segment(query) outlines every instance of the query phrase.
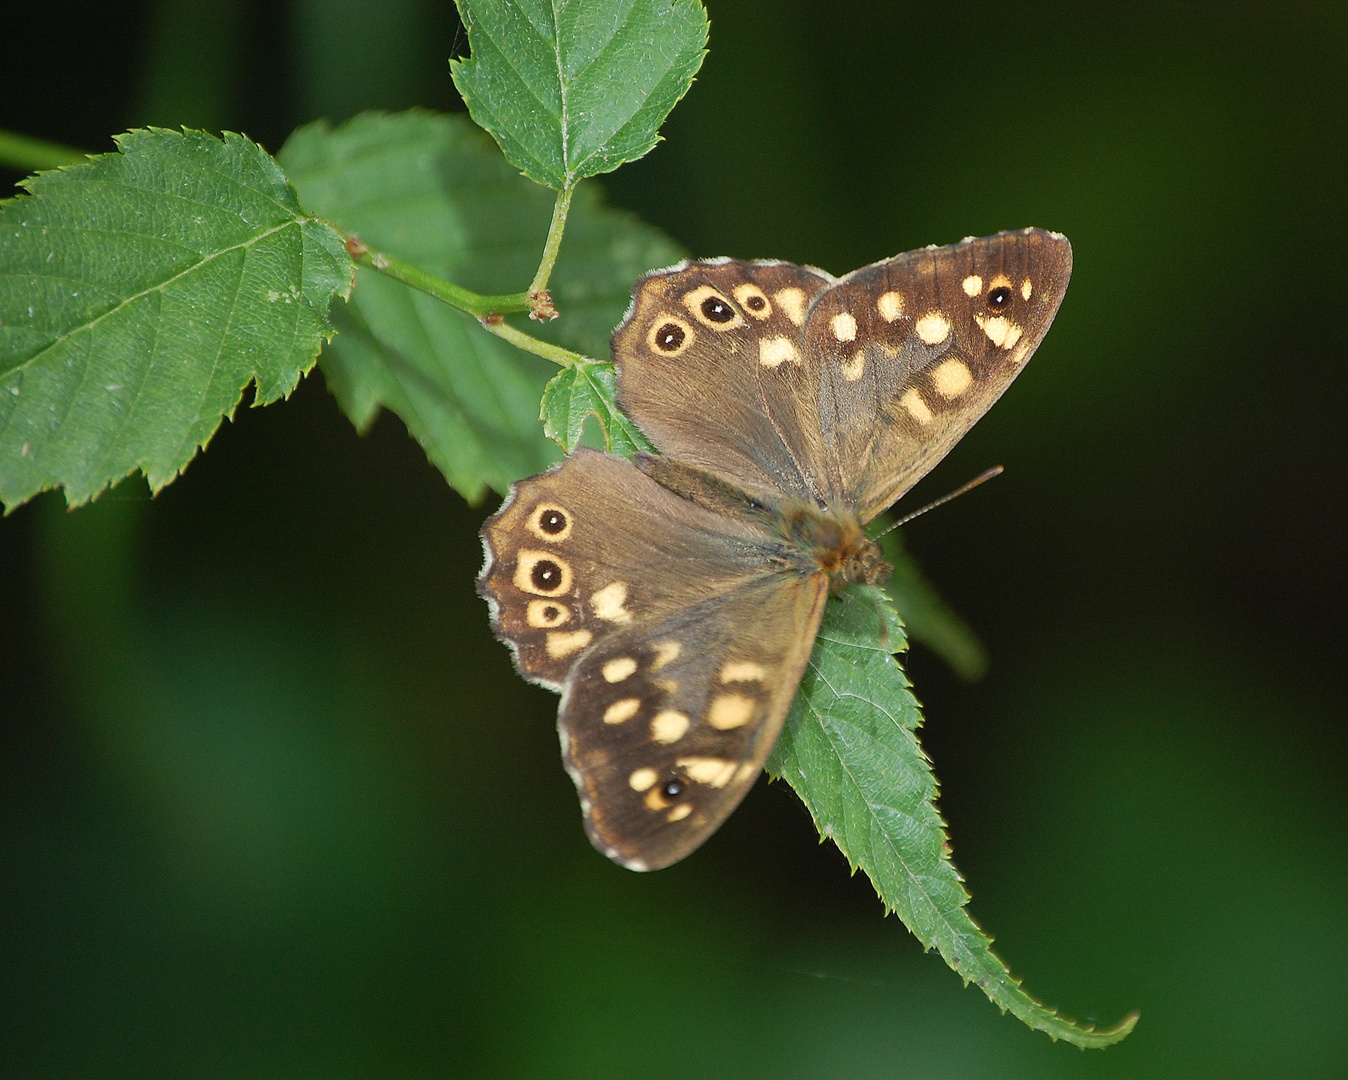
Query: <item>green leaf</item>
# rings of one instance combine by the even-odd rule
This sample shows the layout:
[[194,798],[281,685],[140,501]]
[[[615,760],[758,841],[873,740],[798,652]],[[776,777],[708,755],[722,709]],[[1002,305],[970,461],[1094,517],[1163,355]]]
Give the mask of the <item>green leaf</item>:
[[610,171],[649,152],[658,141],[658,127],[688,89],[704,58],[709,24],[699,0],[457,0],[472,52],[468,59],[451,62],[452,75],[474,121],[494,136],[510,163],[535,182],[559,190],[582,178]]
[[[520,177],[467,118],[415,111],[398,115],[364,114],[337,128],[318,122],[294,133],[279,156],[306,204],[380,250],[400,257],[429,272],[488,295],[524,289],[536,267],[554,202],[546,191]],[[361,268],[351,303],[333,314],[340,333],[320,361],[338,401],[358,428],[365,429],[384,406],[399,415],[452,485],[471,501],[549,466],[559,455],[539,424],[539,401],[556,367],[487,333],[474,319],[378,273]],[[633,281],[642,272],[678,259],[678,249],[659,232],[603,205],[597,187],[579,186],[550,290],[563,317],[545,326],[529,323],[530,332],[596,357],[606,356],[608,337],[628,306]]]
[[232,412],[249,382],[256,383],[256,405],[288,395],[332,332],[326,315],[332,297],[350,290],[352,263],[333,229],[307,216],[275,163],[262,149],[241,136],[149,129],[122,135],[119,152],[25,180],[29,194],[0,202],[0,500],[9,510],[43,489],[62,486],[71,505],[82,503],[134,470],[141,469],[156,492],[173,479]]
[[[1083,1047],[1103,1047],[1123,1039],[1137,1022],[1135,1014],[1105,1032],[1070,1022],[1028,996],[991,950],[991,941],[966,912],[968,895],[951,860],[944,825],[934,805],[938,785],[915,735],[922,717],[892,650],[904,648],[904,631],[888,599],[877,589],[852,588],[840,602],[830,602],[805,675],[782,734],[767,764],[771,774],[786,779],[809,808],[820,834],[834,841],[853,867],[864,869],[888,911],[895,912],[926,948],[935,947],[954,971],[979,985],[993,1002],[1037,1030]],[[886,647],[880,644],[882,624],[889,638]]]
[[545,433],[569,454],[580,443],[586,418],[592,415],[599,421],[608,452],[629,458],[638,451],[655,449],[641,432],[616,405],[616,371],[611,363],[590,363],[565,369],[550,381],[544,393],[541,410]]
[[885,558],[895,569],[886,587],[910,636],[935,652],[962,678],[973,681],[981,678],[986,672],[988,660],[982,644],[969,626],[945,603],[903,546],[899,532],[895,530],[884,535],[879,541]]

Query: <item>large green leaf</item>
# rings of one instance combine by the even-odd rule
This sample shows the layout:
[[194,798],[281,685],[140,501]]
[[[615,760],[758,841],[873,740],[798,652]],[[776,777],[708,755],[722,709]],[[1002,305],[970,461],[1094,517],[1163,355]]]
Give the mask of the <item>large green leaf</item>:
[[991,941],[966,912],[968,895],[950,858],[944,825],[934,805],[938,785],[915,735],[922,716],[893,652],[905,646],[904,630],[889,601],[879,589],[852,588],[841,601],[830,601],[812,656],[782,734],[768,762],[769,772],[788,781],[808,807],[821,835],[834,841],[853,867],[865,870],[887,910],[896,913],[926,948],[935,947],[953,970],[979,985],[993,1002],[1037,1030],[1084,1047],[1101,1047],[1123,1039],[1137,1021],[1133,1015],[1106,1032],[1070,1022],[1028,996],[991,949]]
[[[467,118],[415,111],[398,115],[364,114],[337,128],[319,122],[298,130],[279,155],[306,204],[376,248],[398,256],[423,269],[485,294],[515,293],[526,286],[536,267],[553,206],[549,193],[519,176]],[[398,414],[454,487],[472,501],[546,467],[559,455],[539,424],[541,396],[556,367],[487,333],[474,319],[378,273],[361,268],[351,304],[333,314],[341,333],[322,356],[323,370],[345,411],[359,428],[367,427],[382,405]],[[632,283],[642,271],[673,261],[680,253],[667,238],[629,215],[603,206],[598,189],[583,184],[578,190],[550,289],[562,317],[545,327],[530,323],[531,332],[595,357],[606,358],[608,337],[629,303]]]
[[610,171],[649,152],[658,140],[659,125],[688,89],[704,58],[708,24],[699,0],[457,0],[468,34],[471,57],[452,63],[453,78],[474,120],[497,140],[509,161],[529,178],[556,190],[569,186],[579,179]]
[[232,412],[249,382],[255,382],[257,405],[288,395],[332,332],[326,315],[332,298],[350,291],[352,264],[334,230],[305,214],[273,159],[242,136],[150,129],[121,136],[119,152],[28,179],[28,194],[0,202],[0,500],[9,509],[44,489],[63,486],[70,504],[80,504],[134,470],[142,470],[154,491],[171,482]]

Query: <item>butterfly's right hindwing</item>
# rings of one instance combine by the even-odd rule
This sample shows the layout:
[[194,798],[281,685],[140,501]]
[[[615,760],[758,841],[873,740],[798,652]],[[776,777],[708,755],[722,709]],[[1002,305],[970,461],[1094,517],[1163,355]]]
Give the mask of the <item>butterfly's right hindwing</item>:
[[559,719],[565,759],[580,793],[587,830],[596,847],[623,865],[639,870],[657,869],[679,860],[700,845],[727,817],[752,786],[779,733],[812,648],[828,591],[824,576],[779,573],[745,584],[661,620],[644,622],[603,639],[579,660],[565,685]]

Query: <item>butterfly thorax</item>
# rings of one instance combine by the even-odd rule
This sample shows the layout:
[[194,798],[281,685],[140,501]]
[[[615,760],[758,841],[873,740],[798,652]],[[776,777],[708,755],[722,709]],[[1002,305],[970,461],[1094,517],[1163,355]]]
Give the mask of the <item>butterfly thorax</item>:
[[848,583],[881,584],[890,577],[893,568],[883,560],[879,545],[866,534],[856,514],[846,507],[822,509],[807,503],[793,501],[774,508],[773,522],[789,550],[828,575],[835,591]]
[[879,546],[867,536],[857,514],[845,505],[825,506],[801,499],[784,499],[764,493],[752,493],[716,474],[659,456],[643,454],[637,456],[636,465],[667,489],[714,512],[755,522],[780,541],[780,561],[784,567],[805,574],[822,572],[828,575],[835,590],[848,583],[879,584],[888,579],[893,568],[883,560]]

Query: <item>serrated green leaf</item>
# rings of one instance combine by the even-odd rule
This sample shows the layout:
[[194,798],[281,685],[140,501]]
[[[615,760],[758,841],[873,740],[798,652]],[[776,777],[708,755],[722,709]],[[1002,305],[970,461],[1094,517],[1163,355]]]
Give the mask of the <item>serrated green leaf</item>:
[[[298,130],[279,155],[306,205],[360,236],[366,243],[485,295],[523,290],[535,270],[553,208],[549,193],[520,177],[467,118],[415,111],[397,115],[365,114],[337,128],[321,123]],[[485,332],[474,319],[371,270],[360,269],[352,302],[333,314],[341,333],[323,354],[321,365],[341,405],[359,429],[368,426],[382,405],[398,414],[453,486],[471,501],[549,466],[559,454],[539,425],[540,400],[556,367]],[[582,184],[575,194],[567,232],[550,286],[562,317],[546,326],[529,323],[530,332],[596,357],[606,356],[608,337],[628,305],[632,283],[641,272],[674,261],[680,253],[662,234],[624,213],[604,207],[596,188]]]
[[276,164],[265,151],[241,136],[147,129],[119,137],[120,152],[25,180],[29,194],[0,202],[0,501],[9,509],[47,488],[64,487],[69,503],[80,504],[138,468],[157,492],[179,473],[233,411],[250,381],[256,384],[256,405],[288,395],[331,334],[327,313],[332,297],[349,293],[353,264],[332,228],[306,215]]
[[[995,1004],[1051,1037],[1086,1047],[1102,1047],[1121,1040],[1135,1026],[1135,1015],[1106,1032],[1075,1024],[1029,997],[991,950],[991,942],[964,908],[969,899],[950,857],[944,824],[934,806],[938,785],[915,735],[922,716],[892,651],[905,647],[904,630],[887,597],[877,589],[852,588],[841,601],[830,602],[801,687],[767,767],[772,775],[786,779],[809,808],[820,834],[834,841],[853,867],[864,870],[888,911],[896,913],[927,949],[935,947],[954,971],[979,985]],[[882,626],[889,642],[882,646]]]
[[895,568],[886,588],[910,636],[935,652],[962,678],[972,681],[981,678],[987,670],[987,654],[975,633],[944,601],[903,546],[898,530],[886,534],[879,540],[885,559]]
[[470,58],[451,62],[452,75],[474,121],[494,136],[510,163],[535,182],[559,190],[583,178],[610,171],[649,152],[658,141],[658,127],[688,89],[704,58],[708,27],[706,14],[699,0],[457,0],[468,33]]
[[580,442],[586,419],[592,415],[597,419],[605,438],[605,447],[609,452],[628,458],[639,451],[655,449],[637,427],[621,412],[616,403],[616,371],[611,363],[582,364],[563,370],[550,381],[543,396],[541,414],[545,433],[569,454]]

